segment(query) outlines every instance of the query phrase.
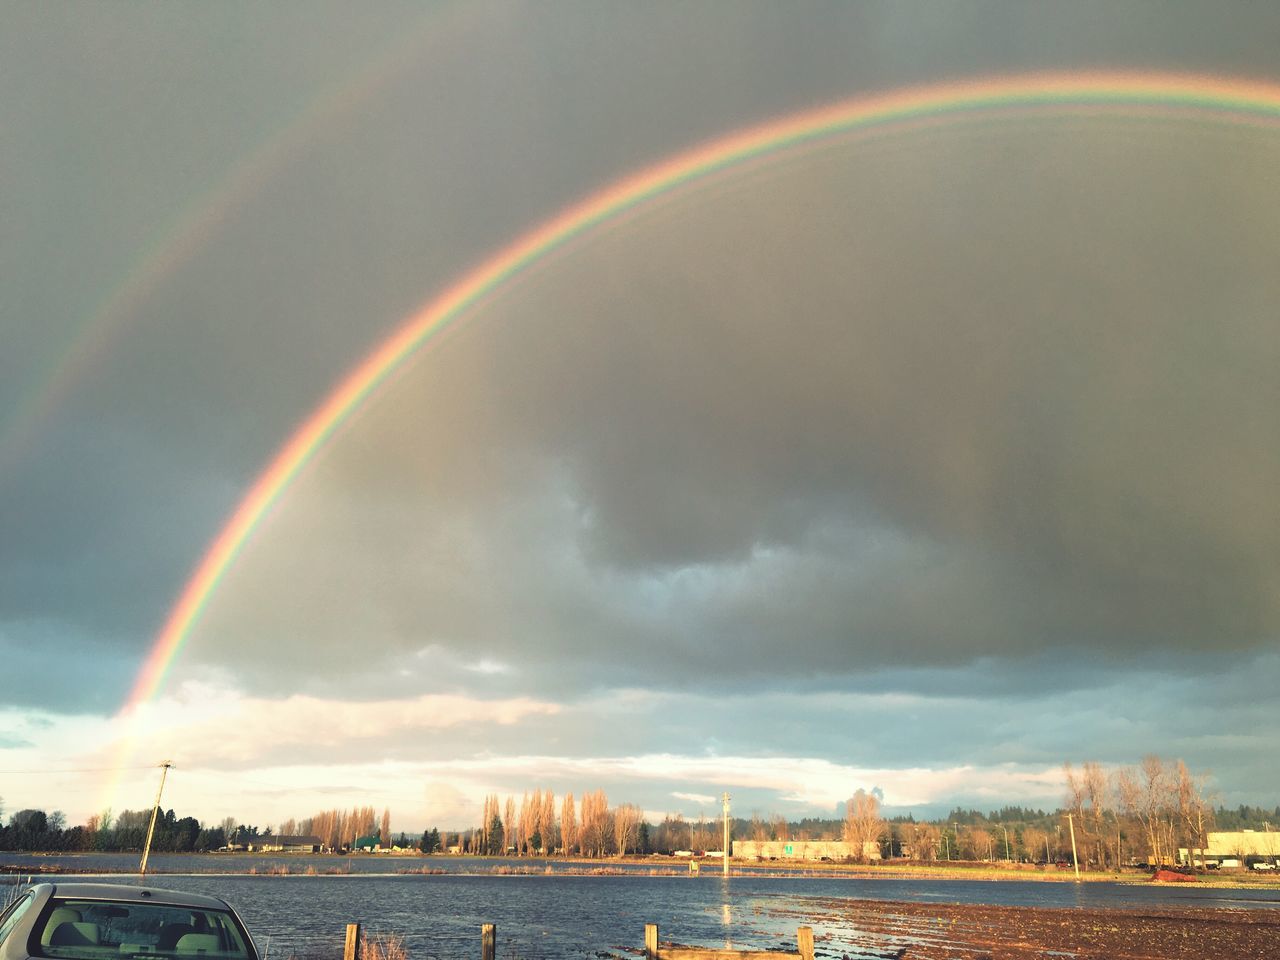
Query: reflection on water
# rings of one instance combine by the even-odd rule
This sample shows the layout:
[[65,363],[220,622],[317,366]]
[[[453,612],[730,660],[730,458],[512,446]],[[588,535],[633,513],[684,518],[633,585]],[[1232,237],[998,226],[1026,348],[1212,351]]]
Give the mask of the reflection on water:
[[723,945],[725,949],[733,949],[731,930],[733,923],[732,907],[729,899],[730,895],[730,878],[722,876],[720,882],[720,895],[722,899],[721,908],[721,924],[724,929],[724,940]]

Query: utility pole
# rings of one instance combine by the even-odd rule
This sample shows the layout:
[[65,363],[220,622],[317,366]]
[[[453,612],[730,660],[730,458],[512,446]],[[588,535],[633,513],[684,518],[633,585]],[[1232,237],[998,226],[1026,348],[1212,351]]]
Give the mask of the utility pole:
[[729,874],[730,829],[729,823],[730,801],[730,796],[728,792],[724,792],[722,797],[723,811],[723,874],[726,878]]
[[168,770],[173,766],[172,761],[166,760],[159,765],[162,769],[162,775],[155,802],[145,842],[144,849],[140,865],[140,878],[145,876],[150,847],[152,840],[163,789]]
[[1010,847],[1007,832],[1007,830],[1003,824],[1001,824],[1001,828],[1004,834],[1005,845],[1006,849],[1006,861],[1011,861]]
[[1080,882],[1080,876],[1077,851],[1072,814],[1068,813],[1068,817],[1072,848],[1076,882]]

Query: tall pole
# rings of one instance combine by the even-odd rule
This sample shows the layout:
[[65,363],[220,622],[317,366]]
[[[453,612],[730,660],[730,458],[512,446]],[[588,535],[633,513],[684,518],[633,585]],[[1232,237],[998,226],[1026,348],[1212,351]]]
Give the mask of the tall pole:
[[140,866],[140,877],[145,877],[148,858],[163,789],[168,770],[172,765],[171,761],[166,760],[160,764],[162,775],[149,825]]
[[729,821],[730,803],[730,795],[725,791],[722,796],[723,810],[723,874],[726,878],[729,873],[730,831]]
[[1005,845],[1006,849],[1006,861],[1011,861],[1010,847],[1006,828],[1002,823],[1001,828],[1004,834]]
[[1076,843],[1073,821],[1073,815],[1069,813],[1068,816],[1071,839],[1076,882],[1080,882],[1080,876]]

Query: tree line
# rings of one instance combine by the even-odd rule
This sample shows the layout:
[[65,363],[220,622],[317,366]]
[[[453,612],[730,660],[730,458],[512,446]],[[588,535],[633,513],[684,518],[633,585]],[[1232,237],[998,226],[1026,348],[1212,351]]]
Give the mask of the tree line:
[[[944,818],[919,821],[912,815],[883,818],[877,794],[859,789],[847,800],[843,818],[808,818],[792,821],[777,813],[731,819],[733,838],[761,841],[847,841],[856,860],[878,845],[882,856],[924,860],[988,860],[1065,861],[1070,859],[1072,828],[1081,864],[1107,868],[1131,862],[1172,862],[1181,848],[1194,852],[1204,847],[1210,829],[1261,829],[1280,822],[1280,809],[1213,807],[1205,776],[1193,774],[1181,760],[1167,761],[1149,754],[1138,765],[1107,771],[1097,762],[1063,766],[1066,789],[1063,807],[1053,813],[1010,805],[987,813],[956,808]],[[473,855],[533,857],[554,855],[596,857],[716,851],[723,845],[720,819],[669,813],[658,823],[649,823],[638,806],[626,802],[612,807],[603,789],[558,798],[551,790],[535,789],[518,796],[485,796],[478,826],[448,832],[432,826],[418,838],[390,834],[391,812],[367,806],[327,810],[262,828],[227,817],[212,826],[162,810],[151,846],[156,852],[196,852],[247,845],[270,835],[315,836],[328,851],[351,850],[358,838],[377,835],[382,846],[416,847],[425,853],[454,852]],[[0,825],[0,850],[141,851],[151,811],[104,812],[68,828],[64,814],[25,808]]]
[[[403,833],[393,839],[390,830],[390,809],[384,809],[380,819],[372,807],[356,807],[349,810],[325,810],[301,820],[287,819],[275,827],[239,823],[231,816],[209,826],[189,816],[179,818],[173,809],[158,811],[151,846],[152,852],[211,852],[230,847],[256,845],[273,836],[316,836],[326,849],[336,851],[350,850],[358,838],[377,835],[383,847],[396,842],[409,849],[416,844]],[[21,851],[112,852],[141,852],[151,817],[151,810],[125,810],[115,815],[109,810],[90,816],[85,824],[69,827],[61,810],[49,814],[39,809],[25,809],[14,813],[7,824],[0,825],[0,850]]]
[[[116,852],[133,852],[142,850],[151,816],[151,810],[135,811],[125,810],[114,816],[109,811],[91,816],[85,824],[68,827],[61,810],[49,814],[42,810],[29,808],[16,812],[0,830],[0,850],[19,851]],[[157,852],[193,852],[218,849],[226,844],[226,836],[221,826],[208,828],[193,817],[180,817],[171,809],[157,813],[151,849]]]
[[[778,813],[731,820],[732,837],[760,841],[846,841],[853,859],[862,859],[878,848],[882,857],[935,860],[1063,862],[1072,859],[1072,832],[1081,865],[1110,869],[1129,863],[1173,863],[1183,848],[1195,856],[1205,846],[1210,829],[1262,829],[1280,821],[1280,808],[1241,807],[1233,811],[1213,807],[1205,774],[1193,774],[1184,762],[1147,755],[1137,765],[1106,771],[1099,762],[1087,761],[1079,769],[1064,763],[1065,796],[1063,806],[1053,813],[1010,805],[988,813],[957,808],[944,818],[921,821],[910,815],[884,819],[877,794],[859,788],[846,802],[844,819],[807,818],[792,823]],[[633,804],[610,808],[603,790],[585,794],[577,805],[572,793],[565,796],[557,823],[555,795],[536,789],[521,801],[490,795],[484,802],[481,824],[472,830],[440,835],[442,848],[470,854],[532,856],[549,855],[601,857],[685,851],[700,853],[722,846],[719,819],[687,821],[681,813],[667,814],[659,824],[648,823]]]

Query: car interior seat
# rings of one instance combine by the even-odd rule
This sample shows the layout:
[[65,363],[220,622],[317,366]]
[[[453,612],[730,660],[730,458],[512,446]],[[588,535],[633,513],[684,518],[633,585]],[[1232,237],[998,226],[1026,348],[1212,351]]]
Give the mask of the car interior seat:
[[63,946],[97,946],[100,941],[100,933],[98,925],[94,923],[74,921],[64,921],[53,930],[48,946],[56,947]]
[[49,946],[54,930],[61,924],[67,922],[78,922],[82,920],[82,914],[77,910],[66,907],[57,907],[51,913],[41,934],[41,946]]
[[176,953],[180,955],[194,955],[216,953],[220,952],[219,939],[216,934],[186,933],[178,940],[176,946]]
[[156,950],[172,951],[176,948],[181,938],[185,935],[197,932],[195,927],[188,923],[169,923],[160,928],[156,945]]

